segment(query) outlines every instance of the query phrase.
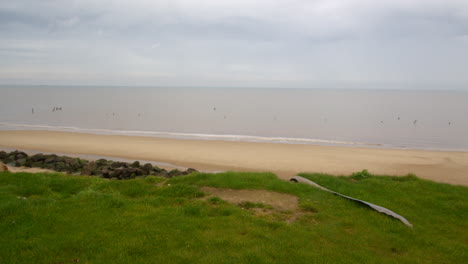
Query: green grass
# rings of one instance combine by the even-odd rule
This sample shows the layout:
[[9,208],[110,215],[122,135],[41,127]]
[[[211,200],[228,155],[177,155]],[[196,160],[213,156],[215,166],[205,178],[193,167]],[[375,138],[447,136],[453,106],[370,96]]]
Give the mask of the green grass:
[[[0,263],[69,263],[78,258],[80,263],[468,263],[468,239],[468,188],[431,182],[413,176],[403,177],[375,176],[365,173],[346,178],[319,174],[305,174],[301,175],[331,190],[386,207],[405,217],[414,225],[413,230],[392,218],[350,201],[306,185],[284,182],[271,173],[238,173],[202,174],[173,178],[161,184],[162,178],[150,177],[124,181],[105,180],[100,178],[51,174],[3,173],[0,177]],[[259,217],[242,207],[260,207],[264,205],[246,203],[241,206],[225,202],[219,198],[199,199],[205,195],[199,190],[200,186],[240,189],[265,189],[298,196],[303,214],[292,224],[273,218]]]

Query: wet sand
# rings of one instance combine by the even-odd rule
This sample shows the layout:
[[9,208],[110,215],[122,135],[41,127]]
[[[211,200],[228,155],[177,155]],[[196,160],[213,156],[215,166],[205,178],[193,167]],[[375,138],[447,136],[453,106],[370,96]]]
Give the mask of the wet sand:
[[413,173],[419,177],[435,181],[468,186],[468,152],[457,152],[370,148],[267,143],[171,139],[165,138],[91,134],[47,131],[0,131],[0,148],[40,151],[46,152],[115,157],[133,160],[144,160],[168,163],[183,167],[190,167],[206,171],[267,171],[275,173],[280,177],[286,179],[300,172],[319,172],[340,175],[348,175],[354,172],[366,169],[375,174],[402,175]]

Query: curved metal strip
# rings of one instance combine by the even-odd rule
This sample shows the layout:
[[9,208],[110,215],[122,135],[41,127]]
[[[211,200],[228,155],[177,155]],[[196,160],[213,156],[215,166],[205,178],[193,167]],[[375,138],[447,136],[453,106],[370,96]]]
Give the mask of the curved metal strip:
[[333,191],[323,187],[314,182],[302,177],[298,176],[295,176],[290,179],[290,181],[311,185],[322,190],[326,191],[353,201],[355,201],[368,206],[377,211],[381,213],[386,214],[395,218],[399,220],[406,225],[410,227],[414,227],[413,226],[408,220],[392,211],[388,209],[371,203],[350,197]]

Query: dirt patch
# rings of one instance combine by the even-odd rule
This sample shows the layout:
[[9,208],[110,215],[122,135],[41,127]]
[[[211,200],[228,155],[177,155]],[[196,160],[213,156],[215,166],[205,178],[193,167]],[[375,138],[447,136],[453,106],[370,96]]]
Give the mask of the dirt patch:
[[20,167],[8,167],[8,170],[11,172],[15,173],[20,172],[37,173],[58,173],[55,171],[46,169],[38,168]]
[[14,173],[22,172],[35,173],[57,173],[57,172],[52,170],[39,168],[21,167],[7,166],[1,162],[0,163],[0,171],[8,171]]
[[7,166],[0,162],[0,171],[9,171],[9,170]]
[[212,196],[216,196],[228,202],[238,204],[245,202],[260,203],[268,205],[272,207],[277,210],[284,211],[297,211],[298,207],[298,197],[292,195],[269,191],[263,190],[246,190],[228,189],[224,189],[209,187],[203,187],[199,188],[204,192],[211,194]]

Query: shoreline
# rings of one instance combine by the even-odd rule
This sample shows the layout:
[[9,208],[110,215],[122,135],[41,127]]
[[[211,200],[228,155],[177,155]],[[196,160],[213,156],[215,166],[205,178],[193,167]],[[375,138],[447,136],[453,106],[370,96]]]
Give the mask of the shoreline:
[[9,130],[0,132],[0,148],[16,149],[43,152],[81,155],[102,156],[132,160],[143,160],[167,163],[182,167],[191,167],[203,171],[266,171],[276,173],[280,178],[288,179],[300,172],[313,172],[340,175],[349,175],[354,172],[365,169],[374,174],[402,176],[412,172],[421,178],[441,182],[468,186],[468,152],[454,151],[438,151],[376,148],[269,143],[259,142],[179,139],[137,136],[113,135],[102,135],[71,132],[63,132],[39,130]]
[[163,138],[181,140],[197,140],[220,141],[248,142],[257,143],[290,144],[294,144],[344,147],[361,148],[374,148],[385,149],[408,150],[436,151],[451,152],[468,152],[468,149],[461,148],[438,147],[419,145],[410,145],[366,142],[362,141],[350,141],[326,139],[279,136],[267,136],[235,134],[209,134],[199,133],[177,132],[152,131],[138,130],[116,130],[100,128],[84,128],[69,126],[55,126],[43,124],[28,124],[8,123],[0,122],[0,126],[10,127],[10,129],[2,129],[1,131],[39,131],[62,132],[114,136],[147,137]]

